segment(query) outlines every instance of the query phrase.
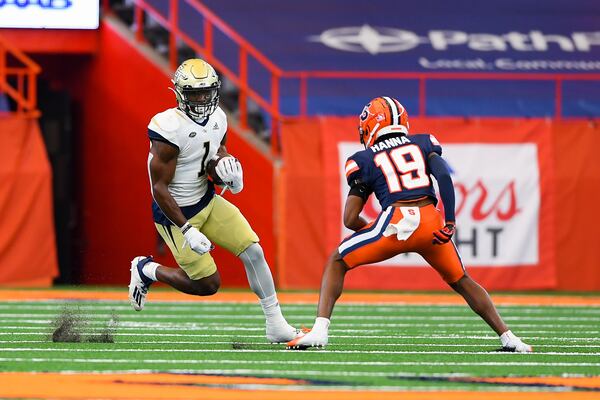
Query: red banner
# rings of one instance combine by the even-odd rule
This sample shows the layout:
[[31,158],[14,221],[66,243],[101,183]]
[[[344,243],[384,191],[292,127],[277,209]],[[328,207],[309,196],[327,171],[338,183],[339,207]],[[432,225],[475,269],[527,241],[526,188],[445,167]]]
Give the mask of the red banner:
[[[541,120],[529,121],[499,120],[469,121],[453,119],[439,119],[421,120],[411,119],[412,132],[434,133],[444,148],[444,157],[452,168],[457,202],[456,206],[458,230],[455,241],[469,273],[489,289],[522,289],[551,288],[557,286],[554,255],[553,191],[551,185],[553,174],[550,125]],[[324,211],[319,222],[321,243],[320,252],[333,253],[342,238],[351,232],[343,227],[341,213],[348,189],[342,171],[347,157],[360,150],[355,118],[324,118],[313,122],[310,138],[314,142],[317,130],[321,136],[320,146],[313,144],[312,149],[322,149],[321,154],[306,151],[307,147],[297,146],[304,151],[303,161],[315,163],[318,156],[322,158],[310,191],[316,193],[322,192],[320,204],[312,202],[313,209],[321,206]],[[349,274],[345,287],[359,289],[430,289],[445,288],[445,284],[429,266],[416,254],[398,256],[376,265],[359,267]],[[286,275],[285,282],[290,286],[307,286],[306,276],[313,277],[322,270],[322,265],[302,265],[305,276],[301,283],[293,276]],[[381,209],[373,195],[362,214],[369,220],[375,219]],[[311,224],[312,213],[308,208],[302,216],[305,224]],[[295,254],[285,257],[287,266],[294,263]],[[295,232],[302,232],[314,239],[314,235],[297,226]],[[318,257],[315,261],[324,262],[324,257]],[[311,279],[314,288],[319,283]]]

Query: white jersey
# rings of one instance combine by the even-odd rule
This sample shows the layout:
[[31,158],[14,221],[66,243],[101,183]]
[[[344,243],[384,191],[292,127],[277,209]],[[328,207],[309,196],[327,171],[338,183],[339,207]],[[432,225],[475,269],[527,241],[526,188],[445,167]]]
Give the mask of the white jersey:
[[[226,115],[219,106],[209,117],[205,124],[201,125],[193,121],[182,111],[177,108],[171,108],[154,116],[148,126],[150,138],[166,142],[178,148],[179,150],[174,177],[168,187],[169,192],[179,206],[189,206],[198,203],[207,192],[208,186],[206,171],[206,164],[217,152],[227,129],[227,122]],[[148,166],[153,156],[150,154],[148,160]]]

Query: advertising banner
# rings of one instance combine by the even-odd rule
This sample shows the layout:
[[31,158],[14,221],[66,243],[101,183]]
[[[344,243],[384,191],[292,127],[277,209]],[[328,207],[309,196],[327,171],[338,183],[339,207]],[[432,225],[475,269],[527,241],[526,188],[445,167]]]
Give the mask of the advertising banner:
[[[259,7],[249,4],[244,0],[205,0],[204,3],[245,37],[279,67],[285,70],[412,71],[543,72],[600,72],[600,36],[597,1],[591,0],[528,2],[513,0],[498,2],[478,2],[459,0],[451,2],[412,1],[406,2],[377,1],[366,4],[350,4],[344,0],[288,2],[273,0],[262,0]],[[189,16],[183,16],[181,23],[192,31],[193,19]],[[268,10],[270,18],[264,19],[264,10]],[[258,30],[256,20],[264,21]]]
[[94,29],[98,28],[99,22],[99,0],[0,0],[0,28],[41,28],[64,29]]
[[[553,174],[550,124],[542,120],[504,120],[424,119],[412,118],[410,130],[414,133],[433,133],[441,143],[444,157],[452,169],[456,198],[457,232],[454,240],[469,274],[490,290],[550,288],[556,284],[552,178]],[[282,244],[288,251],[283,262],[287,271],[284,279],[292,285],[318,287],[320,275],[328,254],[333,253],[342,239],[352,232],[343,226],[342,213],[348,190],[343,171],[346,159],[361,148],[354,118],[327,117],[312,121],[311,135],[301,135],[307,131],[299,126],[294,136],[284,140],[298,156],[284,158],[298,161],[295,177],[311,183],[310,197],[306,193],[306,184],[299,188],[288,182],[288,213],[283,217],[294,221],[294,242],[299,248],[295,251],[288,245]],[[448,286],[416,253],[397,256],[378,264],[356,268],[347,275],[346,287],[358,289],[436,289]],[[362,215],[371,222],[381,210],[377,200],[371,195]],[[302,278],[296,278],[290,271],[302,270]],[[321,143],[314,143],[316,133],[320,132]],[[295,265],[295,260],[303,260],[302,265]],[[321,151],[306,151],[309,142],[310,148]],[[310,255],[306,243],[312,243]],[[285,167],[295,169],[293,162]],[[306,146],[298,146],[302,140]]]

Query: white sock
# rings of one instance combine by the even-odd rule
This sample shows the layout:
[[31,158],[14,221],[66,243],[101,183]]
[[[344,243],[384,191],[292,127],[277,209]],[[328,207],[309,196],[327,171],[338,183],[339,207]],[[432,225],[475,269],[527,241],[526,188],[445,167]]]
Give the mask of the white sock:
[[276,294],[259,300],[265,316],[268,323],[287,323],[281,312],[281,309]]
[[155,262],[148,262],[143,266],[142,271],[143,274],[150,279],[154,281],[157,281],[156,272],[157,269],[160,264],[159,264]]
[[319,335],[323,334],[328,335],[328,328],[330,324],[330,320],[326,318],[322,317],[317,317],[311,331],[312,332]]
[[507,344],[513,340],[521,340],[509,330],[500,335],[500,338],[502,346],[507,346]]

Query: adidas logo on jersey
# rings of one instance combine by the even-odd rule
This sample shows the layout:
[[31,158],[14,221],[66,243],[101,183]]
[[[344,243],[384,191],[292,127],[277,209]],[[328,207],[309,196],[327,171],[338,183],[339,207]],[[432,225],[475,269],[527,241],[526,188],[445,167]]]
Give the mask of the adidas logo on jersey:
[[213,127],[213,130],[218,130],[219,128],[219,126],[217,122],[216,121]]

